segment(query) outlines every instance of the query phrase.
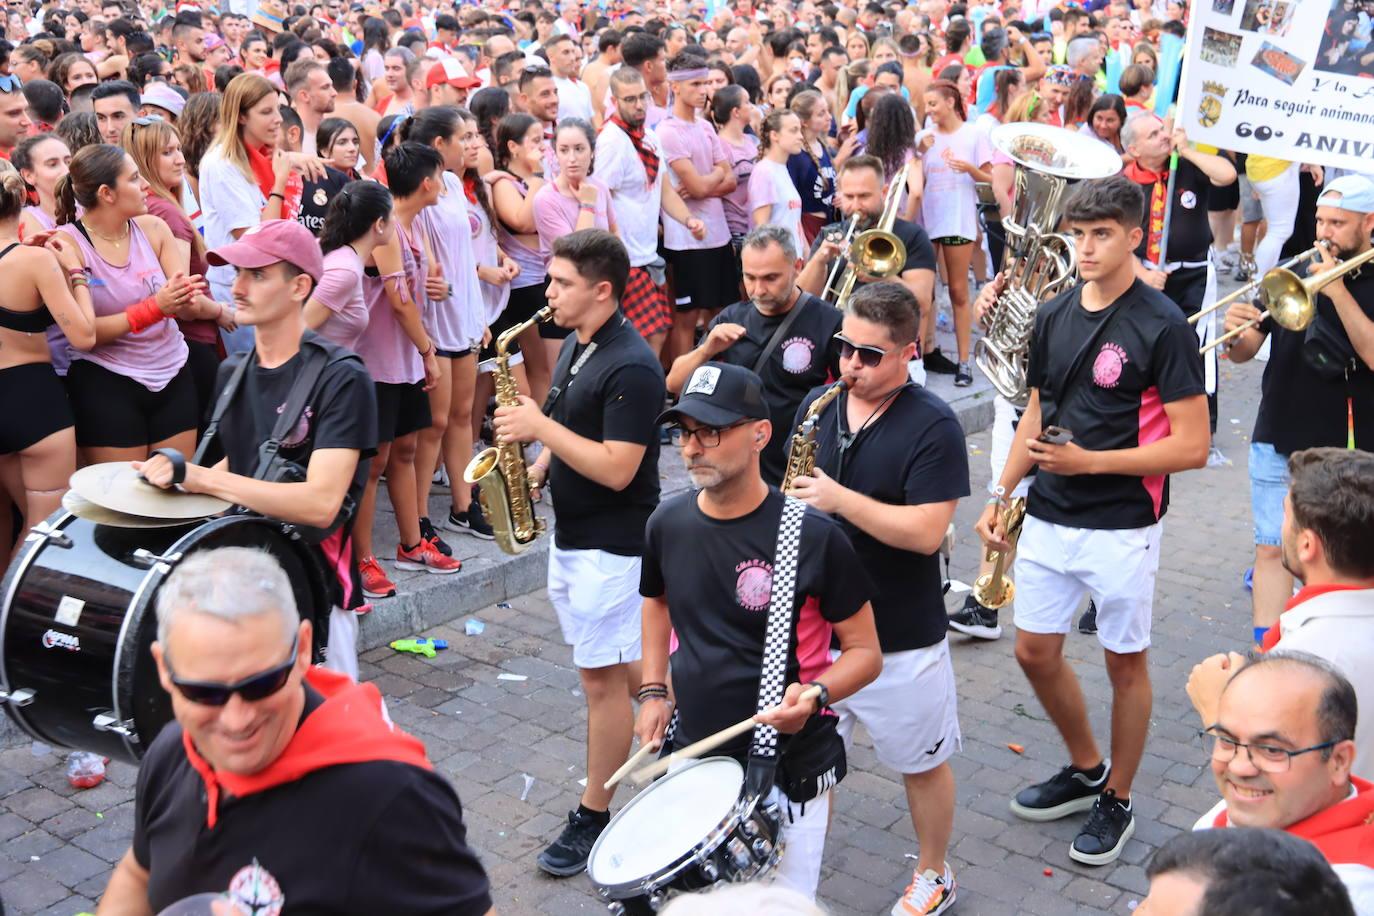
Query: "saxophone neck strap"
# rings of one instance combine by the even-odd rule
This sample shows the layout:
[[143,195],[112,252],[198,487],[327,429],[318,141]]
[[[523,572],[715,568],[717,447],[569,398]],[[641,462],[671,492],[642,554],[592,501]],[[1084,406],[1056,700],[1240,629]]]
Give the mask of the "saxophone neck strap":
[[594,340],[587,344],[580,356],[573,363],[572,354],[576,349],[576,345],[565,347],[560,354],[554,375],[559,381],[551,387],[542,408],[544,414],[551,415],[553,408],[566,389],[571,385],[598,347],[598,343]]

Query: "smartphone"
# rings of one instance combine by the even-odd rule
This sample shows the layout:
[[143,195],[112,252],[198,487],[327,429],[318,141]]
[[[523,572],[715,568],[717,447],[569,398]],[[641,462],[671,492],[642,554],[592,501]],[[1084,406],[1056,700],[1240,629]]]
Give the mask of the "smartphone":
[[1037,440],[1049,444],[1064,445],[1070,442],[1073,438],[1073,433],[1069,430],[1057,426],[1051,425],[1043,430]]

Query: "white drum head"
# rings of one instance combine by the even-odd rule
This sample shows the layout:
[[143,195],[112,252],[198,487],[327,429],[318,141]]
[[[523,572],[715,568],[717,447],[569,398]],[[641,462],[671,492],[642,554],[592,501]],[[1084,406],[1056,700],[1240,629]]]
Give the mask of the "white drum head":
[[612,886],[637,881],[665,869],[703,840],[724,820],[741,795],[744,773],[740,764],[731,758],[716,757],[692,762],[674,771],[646,789],[617,814],[595,844],[588,863],[588,875],[597,885]]

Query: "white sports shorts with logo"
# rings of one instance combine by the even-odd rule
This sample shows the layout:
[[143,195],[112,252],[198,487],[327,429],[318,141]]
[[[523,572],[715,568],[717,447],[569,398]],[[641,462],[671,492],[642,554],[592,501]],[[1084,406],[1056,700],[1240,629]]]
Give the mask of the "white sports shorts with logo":
[[597,549],[564,549],[550,543],[547,583],[548,597],[555,610],[566,642],[573,646],[573,664],[582,669],[600,668],[639,660],[641,656],[641,619],[642,599],[639,593],[641,558],[623,556]]
[[1085,593],[1091,595],[1097,606],[1098,640],[1106,650],[1120,654],[1143,652],[1150,644],[1153,594],[1158,565],[1163,522],[1136,529],[1090,529],[1061,526],[1028,515],[1024,522],[1014,566],[1016,589],[1014,623],[1018,629],[1041,634],[1068,634]]
[[883,654],[883,669],[877,679],[846,699],[834,703],[832,707],[839,715],[838,730],[848,750],[852,745],[855,724],[860,721],[870,734],[879,763],[901,774],[917,774],[931,770],[945,762],[961,747],[962,738],[957,713],[957,692],[947,638],[937,643],[920,649]]

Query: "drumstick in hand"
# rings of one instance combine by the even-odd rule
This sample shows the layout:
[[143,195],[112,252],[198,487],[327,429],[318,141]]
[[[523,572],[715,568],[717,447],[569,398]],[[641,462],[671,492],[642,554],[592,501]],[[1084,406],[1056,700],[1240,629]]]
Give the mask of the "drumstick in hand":
[[[643,784],[656,778],[669,770],[670,766],[675,762],[697,758],[751,729],[757,722],[760,714],[756,714],[669,755],[634,773],[631,778],[638,784]],[[797,698],[797,702],[813,699],[820,695],[819,686],[812,686],[803,691]],[[782,708],[780,704],[767,710],[763,714],[775,712]]]
[[657,750],[659,742],[649,742],[642,745],[603,785],[603,789],[609,790],[620,781],[652,751]]

